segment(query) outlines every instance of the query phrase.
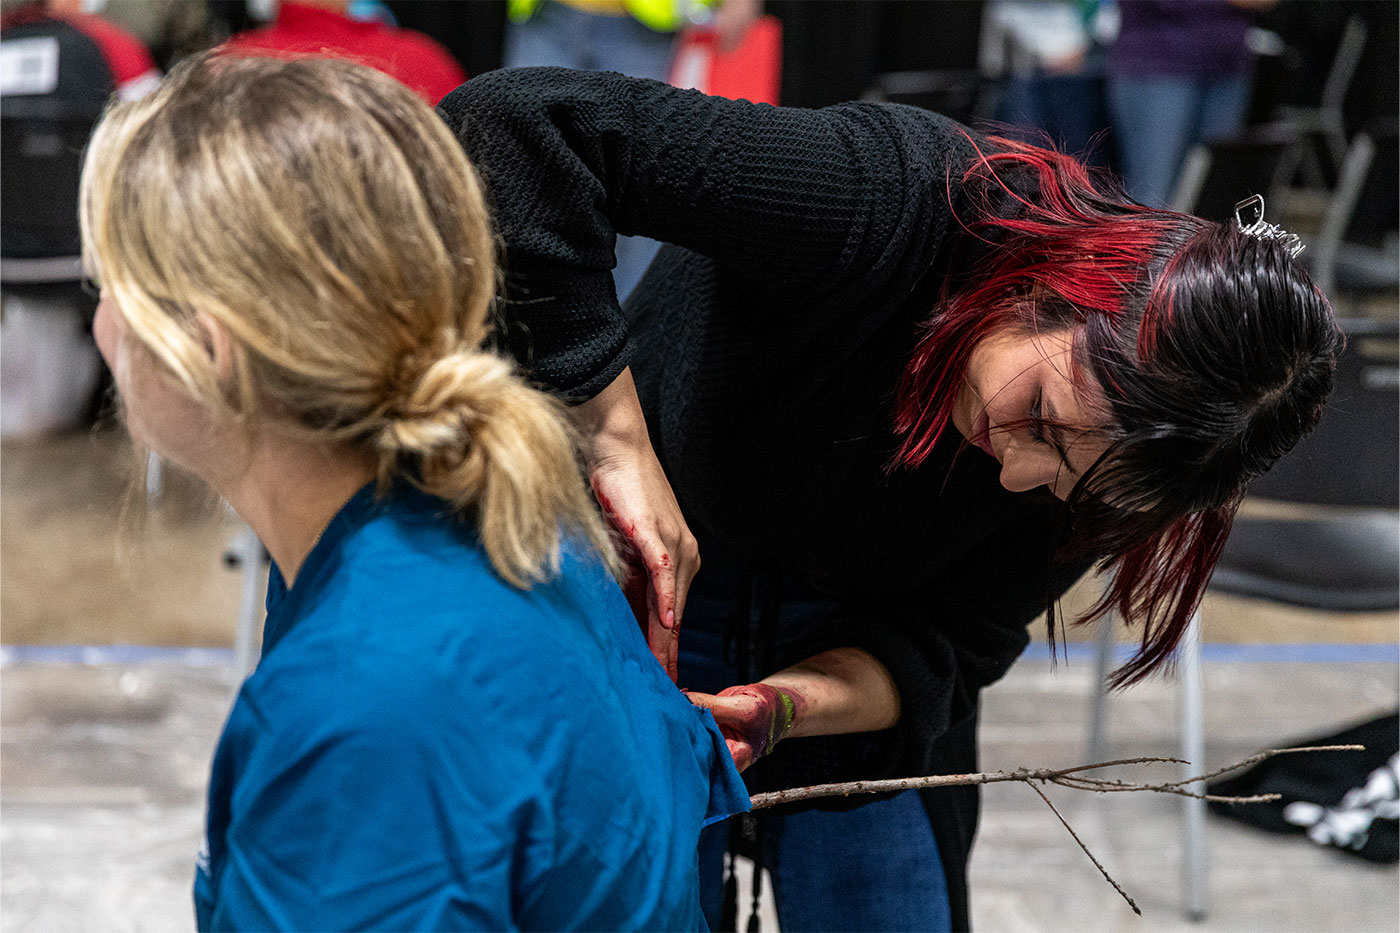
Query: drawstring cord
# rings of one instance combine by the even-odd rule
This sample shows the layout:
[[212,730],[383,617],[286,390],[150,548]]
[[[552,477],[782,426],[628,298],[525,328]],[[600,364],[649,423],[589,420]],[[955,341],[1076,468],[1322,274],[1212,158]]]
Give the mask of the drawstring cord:
[[759,904],[762,886],[761,882],[764,866],[763,851],[765,822],[762,816],[752,816],[754,834],[753,843],[754,858],[752,875],[750,915],[747,926],[747,933],[760,933]]
[[[722,644],[723,658],[739,673],[739,683],[755,683],[772,670],[774,663],[774,644],[781,601],[781,577],[779,573],[756,570],[747,573],[731,605]],[[738,855],[747,854],[753,863],[750,916],[747,926],[748,933],[760,933],[758,910],[765,864],[763,839],[766,813],[744,813],[732,820],[723,895],[722,930],[733,931],[737,928],[738,906],[738,888],[735,864]],[[753,794],[753,768],[743,778]]]

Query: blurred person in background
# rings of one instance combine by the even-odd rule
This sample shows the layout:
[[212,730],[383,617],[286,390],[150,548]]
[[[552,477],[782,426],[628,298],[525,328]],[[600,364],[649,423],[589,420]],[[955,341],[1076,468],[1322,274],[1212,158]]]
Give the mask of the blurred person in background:
[[[705,22],[717,32],[722,49],[733,49],[762,11],[762,0],[509,0],[504,67],[557,66],[584,70],[611,71],[634,77],[668,80],[679,30],[687,26]],[[660,245],[649,238],[621,236],[616,247],[616,265],[613,274],[619,296],[625,298],[635,287]]]
[[161,73],[141,40],[103,17],[84,13],[82,0],[7,0],[0,5],[0,96],[48,96],[70,102],[104,102],[114,94],[125,101],[138,98],[152,91],[159,83]]
[[712,716],[687,702],[653,660],[611,572],[617,558],[579,470],[574,436],[561,404],[523,382],[510,361],[483,348],[498,269],[484,195],[462,150],[438,117],[401,84],[356,63],[312,58],[290,61],[212,55],[186,62],[151,99],[111,109],[96,133],[84,169],[83,252],[102,291],[95,334],[115,377],[132,439],[207,481],[252,527],[273,557],[261,662],[240,689],[215,753],[195,896],[199,929],[702,929],[695,853],[702,824],[748,808],[748,799]]
[[[108,99],[135,99],[159,85],[160,73],[140,40],[101,17],[85,13],[77,0],[0,2],[0,114],[5,122],[0,153],[3,195],[0,199],[0,252],[7,261],[0,319],[0,435],[25,436],[78,425],[95,417],[101,406],[102,368],[88,332],[96,302],[82,289],[77,212],[81,152]],[[28,265],[28,275],[16,270]]]
[[505,68],[551,65],[586,70],[614,71],[630,76],[666,80],[678,32],[684,27],[703,23],[716,32],[725,50],[733,49],[762,11],[762,0],[509,0]]
[[1278,0],[1118,0],[1120,19],[1119,33],[1108,54],[1108,96],[1122,175],[1128,194],[1146,205],[1165,207],[1186,154],[1195,143],[1232,136],[1242,130],[1249,105],[1253,59],[1245,38],[1258,12],[1271,8]]
[[441,3],[425,3],[420,0],[383,0],[399,25],[429,35],[449,50],[470,76],[502,67],[507,18],[507,0],[473,0],[469,2]]
[[135,36],[148,48],[160,67],[167,70],[180,60],[212,46],[225,36],[217,34],[218,25],[211,13],[211,4],[202,0],[84,0],[85,7],[122,27]]
[[277,6],[277,18],[272,24],[233,35],[224,46],[226,50],[249,55],[318,55],[348,58],[377,69],[399,80],[431,105],[466,79],[464,71],[447,50],[426,35],[373,20],[356,20],[349,15],[349,0],[280,0]]
[[1105,101],[1103,49],[1097,42],[1100,3],[1096,0],[993,0],[987,5],[982,41],[981,65],[985,73],[1005,76],[996,113],[997,122],[1009,125],[1014,136],[1018,127],[1030,128],[1045,135],[1021,134],[1028,141],[1049,137],[1058,147],[1100,165],[1107,164],[1108,147],[1099,139],[1109,124]]
[[[976,771],[979,692],[1002,676],[1028,644],[1026,625],[1045,613],[1054,638],[1057,596],[1092,564],[1111,574],[1109,590],[1082,622],[1113,611],[1142,629],[1141,647],[1114,680],[1130,684],[1168,663],[1201,596],[1247,486],[1318,421],[1341,339],[1327,302],[1277,230],[1152,210],[1130,201],[1112,181],[1060,153],[972,132],[930,110],[861,101],[814,110],[748,104],[612,74],[510,68],[475,77],[438,106],[485,180],[506,251],[506,343],[542,382],[576,403],[595,494],[636,555],[635,605],[657,657],[717,719],[755,791],[848,780]],[[708,829],[701,853],[704,905],[712,928],[722,923],[725,848],[744,848],[771,871],[781,926],[791,930],[960,929],[968,924],[965,870],[979,811],[976,788],[949,788],[784,808],[726,839],[729,827]],[[667,242],[628,301],[619,305],[608,274],[617,229]]]

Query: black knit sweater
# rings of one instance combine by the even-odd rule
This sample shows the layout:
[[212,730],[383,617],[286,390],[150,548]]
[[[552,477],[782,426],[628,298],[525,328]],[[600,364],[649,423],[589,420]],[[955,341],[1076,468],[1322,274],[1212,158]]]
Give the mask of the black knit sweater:
[[[866,649],[888,668],[899,688],[903,710],[898,727],[876,737],[790,740],[767,761],[770,785],[911,775],[974,767],[977,691],[998,679],[1027,644],[1026,626],[1084,567],[1052,574],[1050,556],[1062,505],[1046,493],[1010,494],[998,484],[998,465],[950,432],[918,471],[886,471],[897,440],[891,429],[893,387],[948,276],[955,288],[979,255],[959,223],[974,213],[957,180],[975,152],[964,128],[944,117],[907,106],[858,103],[807,111],[730,101],[611,74],[525,69],[482,74],[446,97],[439,108],[485,179],[504,252],[511,346],[541,380],[570,398],[591,398],[631,364],[657,452],[704,555],[717,555],[791,575],[840,600],[823,648],[845,643]],[[975,790],[928,798],[950,883],[958,885],[976,814]],[[668,243],[624,309],[618,307],[610,277],[616,233],[645,235]],[[955,919],[966,926],[965,903],[954,890]]]

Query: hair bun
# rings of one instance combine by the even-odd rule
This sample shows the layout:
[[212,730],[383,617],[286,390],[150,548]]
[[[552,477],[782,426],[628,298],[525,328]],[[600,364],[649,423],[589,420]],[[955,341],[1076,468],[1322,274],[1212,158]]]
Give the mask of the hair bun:
[[461,461],[467,457],[473,436],[498,412],[505,399],[520,385],[509,362],[490,354],[468,349],[456,349],[435,360],[412,381],[400,401],[387,412],[376,443],[382,452]]
[[475,513],[483,544],[497,572],[514,585],[524,586],[550,578],[560,567],[560,532],[581,532],[611,563],[609,546],[580,476],[574,436],[561,403],[518,377],[511,362],[493,354],[458,346],[431,362],[409,386],[402,401],[386,413],[375,439],[379,451],[381,479],[403,475],[430,494]]

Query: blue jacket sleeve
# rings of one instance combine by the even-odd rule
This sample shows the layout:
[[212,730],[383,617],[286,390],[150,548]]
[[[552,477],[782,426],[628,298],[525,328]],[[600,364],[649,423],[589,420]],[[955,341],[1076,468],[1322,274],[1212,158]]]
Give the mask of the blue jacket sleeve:
[[311,702],[294,711],[279,709],[275,727],[252,706],[244,706],[245,723],[230,720],[229,731],[245,736],[237,761],[222,762],[229,769],[228,823],[208,883],[208,912],[200,927],[221,930],[370,930],[400,929],[517,930],[512,893],[531,854],[530,774],[515,772],[498,756],[487,756],[447,730],[361,708],[342,696],[325,703]]

